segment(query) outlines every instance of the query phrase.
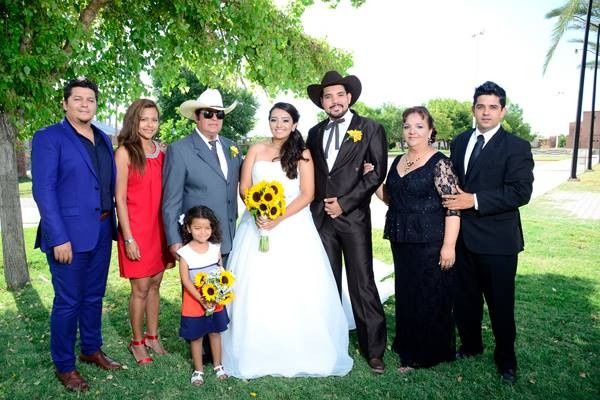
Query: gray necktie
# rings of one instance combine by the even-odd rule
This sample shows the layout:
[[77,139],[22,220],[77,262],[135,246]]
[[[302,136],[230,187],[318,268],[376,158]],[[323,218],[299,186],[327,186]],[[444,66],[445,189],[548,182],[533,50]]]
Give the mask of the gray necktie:
[[481,153],[484,143],[484,137],[482,133],[477,136],[477,140],[475,145],[470,156],[467,167],[467,172],[468,174],[471,170],[472,166]]
[[345,121],[344,118],[340,118],[331,122],[326,126],[325,131],[330,130],[325,149],[325,157],[327,160],[329,150],[333,136],[335,136],[335,149],[338,150],[340,145],[339,140],[339,125]]
[[216,148],[218,141],[216,140],[209,140],[209,144],[211,145],[211,150],[214,155],[216,158],[218,164],[220,165],[220,162],[217,150],[217,146]]

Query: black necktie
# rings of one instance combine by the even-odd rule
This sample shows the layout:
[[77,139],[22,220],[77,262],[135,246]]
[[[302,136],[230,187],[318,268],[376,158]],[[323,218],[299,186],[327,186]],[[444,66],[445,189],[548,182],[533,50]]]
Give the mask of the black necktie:
[[477,140],[475,145],[470,156],[467,167],[467,172],[468,174],[471,170],[472,166],[481,153],[484,143],[484,138],[483,134],[479,134],[478,136],[477,134]]
[[339,125],[345,121],[344,118],[340,118],[331,122],[326,126],[325,131],[330,130],[329,136],[326,144],[325,151],[325,157],[327,160],[329,150],[333,136],[335,136],[335,149],[339,151]]
[[218,164],[220,165],[220,162],[217,150],[217,146],[216,148],[218,141],[216,140],[209,140],[209,144],[211,145],[211,150],[214,155],[216,158]]

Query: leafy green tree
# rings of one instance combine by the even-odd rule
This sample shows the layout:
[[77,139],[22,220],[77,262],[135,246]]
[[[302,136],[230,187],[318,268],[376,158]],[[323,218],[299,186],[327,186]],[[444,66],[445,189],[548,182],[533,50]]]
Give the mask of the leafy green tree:
[[370,107],[361,102],[356,102],[352,108],[357,111],[359,115],[373,119],[382,124],[386,132],[388,144],[391,148],[397,143],[401,143],[402,139],[402,129],[401,131],[402,121],[401,117],[402,113],[402,109],[390,103],[385,103],[381,106],[376,108]]
[[[219,82],[221,87],[235,88],[244,79],[253,82],[272,95],[286,89],[301,95],[309,83],[318,81],[327,70],[334,69],[344,72],[351,66],[351,55],[331,47],[326,42],[309,37],[303,32],[301,17],[310,0],[293,0],[286,10],[280,10],[269,0],[192,1],[184,0],[39,0],[28,2],[20,0],[5,0],[0,3],[0,163],[0,212],[5,276],[9,289],[21,288],[28,280],[21,222],[14,149],[16,137],[27,138],[34,130],[62,118],[60,90],[66,79],[82,75],[99,82],[99,115],[107,114],[107,105],[126,104],[149,91],[140,77],[144,74],[159,79],[163,86],[159,89],[167,93],[176,87],[183,88],[186,84],[180,72],[184,67],[193,72],[201,82]],[[334,7],[339,1],[325,1]]]
[[502,126],[509,131],[518,136],[528,141],[532,141],[534,139],[535,135],[532,134],[530,125],[524,121],[523,116],[523,110],[518,104],[514,103],[507,104],[507,110]]
[[450,141],[456,136],[462,132],[472,127],[472,122],[471,103],[467,102],[460,102],[454,99],[432,99],[427,103],[427,107],[431,113],[434,119],[437,132],[436,140],[444,145],[442,146],[447,148]]
[[[158,101],[161,111],[161,125],[160,136],[162,140],[168,143],[188,135],[195,126],[194,122],[180,115],[179,110],[180,104],[187,100],[195,99],[209,87],[199,82],[198,78],[189,70],[180,72],[186,82],[186,90],[175,87],[168,93],[158,91]],[[258,102],[249,90],[237,88],[232,89],[215,87],[221,92],[224,104],[228,105],[238,100],[238,105],[234,111],[227,115],[224,121],[223,128],[220,134],[236,141],[240,139],[255,126],[255,114],[258,107]],[[160,81],[156,79],[155,87],[163,87]]]
[[[546,14],[546,19],[556,19],[550,46],[547,52],[543,69],[545,73],[550,63],[556,49],[565,34],[569,30],[581,30],[585,29],[589,0],[566,0],[563,5],[550,11]],[[592,16],[590,33],[590,37],[594,39],[589,41],[588,45],[590,49],[597,51],[595,42],[595,35],[592,35],[591,32],[597,32],[598,24],[600,20],[600,3],[596,2],[592,4]],[[589,62],[588,65],[589,68],[593,67],[593,63]],[[583,40],[578,41],[583,43]]]

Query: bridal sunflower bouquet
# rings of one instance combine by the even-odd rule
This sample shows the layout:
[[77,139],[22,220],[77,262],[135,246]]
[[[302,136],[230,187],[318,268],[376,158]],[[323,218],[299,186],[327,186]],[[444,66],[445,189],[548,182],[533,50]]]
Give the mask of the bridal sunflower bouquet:
[[194,279],[194,285],[198,290],[204,301],[203,307],[205,307],[205,316],[211,316],[214,312],[222,310],[223,306],[230,304],[234,297],[232,286],[235,281],[234,275],[229,271],[222,268],[218,268],[209,272],[201,272],[197,273]]
[[[277,181],[268,182],[263,180],[257,183],[247,190],[244,197],[244,202],[248,211],[256,219],[260,217],[267,217],[273,220],[285,213],[286,207],[283,185]],[[260,230],[259,251],[266,252],[269,250],[269,237],[266,231]]]

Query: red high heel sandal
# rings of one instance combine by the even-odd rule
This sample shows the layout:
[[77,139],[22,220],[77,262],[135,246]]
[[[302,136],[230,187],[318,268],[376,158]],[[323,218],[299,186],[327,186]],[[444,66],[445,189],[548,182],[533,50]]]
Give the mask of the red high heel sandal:
[[138,365],[142,365],[153,362],[152,358],[148,356],[138,360],[135,356],[135,355],[133,351],[133,346],[145,346],[145,340],[143,339],[140,341],[131,340],[128,349],[133,356],[135,360]]
[[[159,337],[158,335],[150,335],[146,333],[145,334],[144,339],[143,341],[146,347],[146,348],[150,349],[155,353],[161,355],[165,355],[169,353],[165,350],[160,342]],[[158,344],[158,349],[148,345],[145,340],[156,340]]]

